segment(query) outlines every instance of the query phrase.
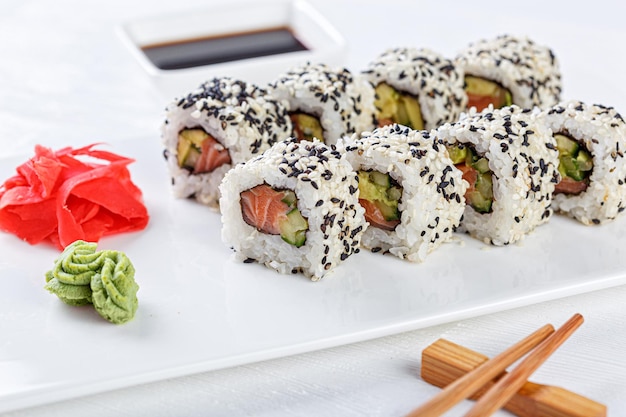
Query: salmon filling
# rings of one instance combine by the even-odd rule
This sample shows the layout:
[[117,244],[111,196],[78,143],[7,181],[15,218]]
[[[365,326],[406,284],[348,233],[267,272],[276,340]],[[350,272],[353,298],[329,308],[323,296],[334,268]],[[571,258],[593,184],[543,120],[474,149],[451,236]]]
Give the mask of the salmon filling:
[[308,228],[308,222],[301,214],[297,206],[297,198],[293,190],[276,190],[266,184],[262,184],[240,193],[241,208],[243,220],[249,225],[264,233],[272,235],[280,235],[283,240],[297,247],[304,245]]
[[358,171],[359,185],[359,203],[365,210],[365,219],[374,227],[389,231],[393,231],[401,221],[398,206],[402,193],[402,188],[389,174],[376,171]]
[[463,144],[447,146],[450,157],[456,168],[462,172],[462,178],[470,184],[464,196],[467,203],[476,211],[480,213],[488,213],[492,212],[493,196],[492,172],[489,168],[487,159],[478,155],[470,146]]
[[315,137],[322,142],[324,142],[323,128],[318,118],[312,115],[302,112],[293,112],[289,114],[293,125],[293,135],[299,140],[303,140],[312,141]]
[[184,129],[178,134],[177,157],[178,165],[182,168],[186,169],[194,174],[209,173],[213,171],[222,165],[231,163],[231,159],[227,149],[214,138],[199,127],[192,129]]
[[481,111],[486,108],[491,104],[496,109],[512,105],[512,95],[509,90],[505,88],[496,82],[479,77],[468,75],[465,78],[465,88],[468,98],[467,108],[475,107],[477,111]]
[[593,160],[589,151],[585,148],[583,144],[568,136],[562,133],[554,134],[557,145],[557,149],[559,153],[559,165],[558,169],[561,176],[561,180],[555,187],[555,194],[560,194],[576,195],[585,191],[589,184],[589,178],[593,169]]

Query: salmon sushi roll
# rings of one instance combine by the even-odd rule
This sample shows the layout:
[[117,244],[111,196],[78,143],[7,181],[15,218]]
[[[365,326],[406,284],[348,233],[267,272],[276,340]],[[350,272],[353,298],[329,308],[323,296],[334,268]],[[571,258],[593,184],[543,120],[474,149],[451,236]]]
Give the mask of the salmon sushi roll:
[[475,107],[478,112],[491,105],[496,109],[513,104],[525,108],[541,107],[545,108],[558,104],[562,90],[561,74],[557,57],[550,48],[540,45],[525,37],[517,37],[506,34],[490,39],[483,39],[469,45],[457,55],[456,62],[465,74],[465,88],[468,98],[468,108]]
[[626,149],[626,124],[623,118],[614,108],[601,105],[588,105],[579,101],[567,101],[546,110],[547,125],[553,131],[559,154],[559,170],[562,180],[556,185],[553,206],[556,211],[566,214],[586,225],[603,224],[616,218],[626,208],[626,167],[624,153]]
[[382,126],[389,124],[398,123],[416,130],[433,129],[447,122],[455,122],[466,107],[467,98],[464,89],[463,72],[452,61],[429,49],[423,48],[396,48],[387,50],[369,64],[363,74],[375,89],[376,95],[375,101],[377,125]]
[[221,186],[222,240],[235,251],[236,258],[244,262],[255,261],[281,273],[301,273],[315,281],[319,280],[359,250],[361,237],[367,225],[364,218],[364,211],[358,202],[358,179],[350,164],[333,146],[328,146],[318,141],[299,141],[294,138],[276,144],[260,156],[238,165],[226,174]]
[[422,262],[428,254],[450,238],[460,222],[465,206],[464,195],[467,185],[459,171],[455,169],[441,140],[434,140],[427,131],[417,131],[401,125],[395,124],[376,129],[372,132],[354,136],[342,143],[343,150],[359,176],[359,203],[365,208],[365,217],[369,224],[363,236],[362,246],[376,252],[390,253],[400,258],[415,262]]
[[517,106],[508,106],[501,109],[489,107],[480,113],[471,112],[457,123],[443,125],[435,131],[436,138],[445,142],[451,159],[469,185],[465,194],[466,206],[459,231],[466,232],[485,243],[500,246],[519,241],[538,226],[548,221],[553,213],[552,200],[554,189],[560,178],[558,171],[558,154],[552,132],[547,126],[542,113],[538,110],[523,109]]
[[291,124],[283,104],[268,95],[267,91],[249,83],[229,78],[216,78],[202,84],[199,88],[181,99],[174,100],[166,109],[166,118],[162,128],[162,141],[165,148],[164,153],[171,176],[173,194],[179,198],[193,198],[216,209],[219,197],[219,185],[225,173],[238,163],[243,162],[261,153],[276,142],[288,138],[291,132]]
[[372,129],[374,125],[374,91],[367,81],[357,74],[352,74],[347,68],[333,68],[323,64],[307,64],[293,68],[283,74],[269,86],[270,93],[279,99],[287,102],[289,114],[293,127],[292,136],[301,140],[311,140],[315,138],[327,144],[335,144],[340,137]]

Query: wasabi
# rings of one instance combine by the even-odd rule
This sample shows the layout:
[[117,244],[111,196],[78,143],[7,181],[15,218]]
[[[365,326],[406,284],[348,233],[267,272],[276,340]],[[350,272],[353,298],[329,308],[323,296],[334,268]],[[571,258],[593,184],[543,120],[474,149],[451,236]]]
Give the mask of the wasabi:
[[101,316],[113,323],[119,324],[127,322],[133,318],[138,306],[138,302],[136,294],[139,288],[134,279],[135,270],[129,259],[124,253],[116,251],[105,251],[105,254],[103,266],[99,273],[94,276],[91,281],[92,296],[94,307]]
[[97,244],[78,240],[66,247],[62,254],[55,260],[53,268],[45,274],[46,283],[44,288],[56,295],[66,304],[77,306],[93,304],[96,310],[102,317],[111,322],[117,324],[125,323],[133,318],[138,306],[137,293],[139,288],[134,279],[135,269],[127,256],[122,252],[110,250],[96,252]]
[[92,303],[92,292],[90,286],[92,277],[98,273],[102,266],[102,258],[101,253],[96,252],[97,243],[89,243],[81,240],[77,240],[65,248],[60,257],[56,260],[53,268],[45,274],[46,280],[45,288],[50,292],[56,295],[65,303],[71,305],[84,305]]

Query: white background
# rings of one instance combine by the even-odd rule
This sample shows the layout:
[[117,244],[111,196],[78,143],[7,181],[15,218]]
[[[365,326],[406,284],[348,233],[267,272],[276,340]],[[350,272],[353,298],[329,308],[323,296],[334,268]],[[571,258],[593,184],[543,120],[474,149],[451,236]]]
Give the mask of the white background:
[[[15,416],[133,415],[290,416],[401,416],[439,391],[419,379],[420,351],[441,336],[492,356],[548,321],[558,326],[577,311],[584,315],[587,323],[534,375],[534,381],[562,386],[608,405],[610,415],[626,415],[626,286],[618,287],[350,345],[228,369],[163,381],[8,413]],[[4,155],[31,153],[33,144],[59,145],[157,136],[166,102],[134,62],[114,32],[115,25],[140,17],[210,6],[210,1],[86,1],[2,0],[0,19],[0,135]],[[626,112],[626,90],[623,80],[626,32],[621,26],[626,7],[617,2],[597,2],[563,9],[547,2],[484,2],[316,1],[316,5],[348,40],[350,49],[344,64],[356,72],[386,47],[410,45],[431,47],[450,57],[469,41],[505,32],[528,35],[554,49],[561,62],[565,97],[611,105]],[[449,414],[459,415],[472,404],[466,401]],[[585,254],[572,254],[572,263]]]

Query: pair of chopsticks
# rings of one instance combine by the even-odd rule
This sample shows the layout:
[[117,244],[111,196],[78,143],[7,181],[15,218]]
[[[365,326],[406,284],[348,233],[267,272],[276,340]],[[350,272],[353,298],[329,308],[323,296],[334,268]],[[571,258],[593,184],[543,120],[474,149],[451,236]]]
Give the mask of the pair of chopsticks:
[[549,324],[542,327],[525,338],[450,384],[430,400],[410,413],[406,417],[435,417],[441,415],[462,400],[468,398],[486,384],[501,374],[506,368],[531,351],[525,359],[521,361],[517,367],[501,378],[478,400],[474,406],[464,417],[484,417],[489,416],[503,406],[525,383],[528,378],[583,322],[583,317],[579,314],[575,314],[556,331],[553,326]]

